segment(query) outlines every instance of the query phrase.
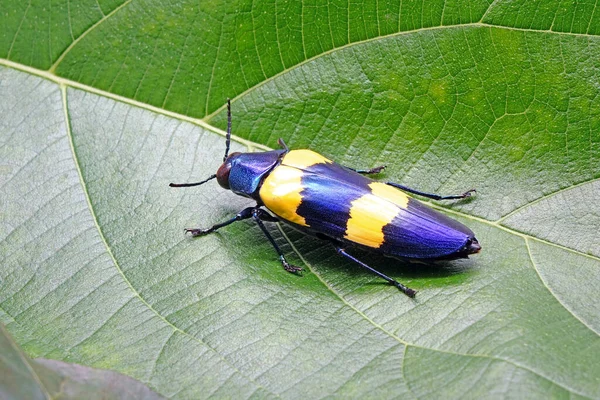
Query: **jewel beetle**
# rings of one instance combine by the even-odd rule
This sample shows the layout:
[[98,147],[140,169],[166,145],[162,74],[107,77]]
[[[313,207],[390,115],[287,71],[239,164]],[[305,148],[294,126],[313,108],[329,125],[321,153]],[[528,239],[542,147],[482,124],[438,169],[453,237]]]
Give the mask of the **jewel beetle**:
[[338,253],[384,279],[410,297],[414,297],[417,292],[364,263],[346,251],[347,246],[359,248],[403,260],[424,262],[465,258],[480,251],[481,247],[473,232],[466,226],[438,212],[404,193],[406,192],[437,200],[460,199],[471,196],[474,189],[460,195],[442,196],[423,192],[392,182],[379,182],[364,176],[381,172],[384,166],[366,170],[357,170],[340,165],[311,150],[290,150],[280,138],[281,149],[255,153],[229,153],[231,137],[231,105],[228,99],[227,106],[228,118],[225,155],[217,173],[200,182],[177,184],[171,183],[170,187],[187,187],[201,185],[216,178],[219,185],[238,195],[254,199],[257,204],[241,211],[231,219],[205,229],[184,229],[193,236],[204,236],[237,221],[253,218],[275,250],[285,270],[292,273],[299,273],[303,269],[288,263],[282,251],[266,228],[264,222],[283,222],[302,232],[330,242]]

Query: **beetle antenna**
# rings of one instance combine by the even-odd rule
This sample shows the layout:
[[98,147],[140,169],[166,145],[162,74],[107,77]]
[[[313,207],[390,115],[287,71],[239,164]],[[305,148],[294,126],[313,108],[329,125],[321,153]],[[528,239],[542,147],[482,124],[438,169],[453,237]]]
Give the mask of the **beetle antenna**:
[[[231,103],[229,97],[227,100],[227,119],[228,117],[226,140],[226,146],[225,153],[223,158],[223,162],[225,162],[228,156],[230,148],[231,136],[231,123],[232,119],[231,114]],[[169,186],[172,187],[189,187],[198,186],[203,184],[211,180],[216,178],[217,174],[213,174],[206,179],[202,181],[193,183],[180,183],[182,184],[170,183]]]
[[231,136],[231,125],[232,121],[231,112],[231,103],[229,97],[227,100],[227,117],[228,119],[227,124],[226,145],[225,154],[223,158],[223,162],[225,162],[228,156],[230,148]]
[[215,178],[216,178],[216,174],[214,174],[202,181],[194,183],[180,183],[182,184],[170,183],[169,186],[172,187],[187,187],[198,186],[203,184]]

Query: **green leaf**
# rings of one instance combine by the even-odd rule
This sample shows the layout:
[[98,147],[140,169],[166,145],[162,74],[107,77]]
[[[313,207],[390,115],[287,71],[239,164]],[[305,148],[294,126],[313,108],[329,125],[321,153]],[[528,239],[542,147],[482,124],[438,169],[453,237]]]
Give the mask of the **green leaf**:
[[147,387],[128,377],[111,371],[105,371],[59,361],[43,359],[29,360],[13,340],[0,323],[0,389],[1,399],[48,399],[52,398],[71,399],[158,399],[164,398],[150,391]]
[[[0,187],[0,318],[31,357],[45,357],[118,371],[140,380],[165,397],[418,397],[438,398],[523,397],[533,398],[568,397],[600,398],[600,293],[599,190],[600,136],[598,12],[591,6],[522,2],[405,2],[399,4],[237,3],[177,3],[168,8],[153,2],[98,3],[77,9],[70,3],[49,13],[36,3],[29,8],[10,2],[2,16],[0,87]],[[169,189],[168,182],[199,180],[215,172],[225,149],[221,130],[225,125],[224,98],[233,96],[234,133],[251,141],[234,142],[234,151],[273,147],[280,136],[293,148],[309,147],[354,168],[388,164],[384,178],[423,190],[450,194],[475,187],[478,195],[468,201],[432,205],[473,228],[484,248],[480,255],[434,267],[406,264],[357,252],[362,259],[419,291],[414,302],[338,257],[329,247],[286,228],[273,227],[273,235],[292,261],[308,269],[302,278],[283,272],[257,226],[240,222],[202,239],[185,238],[181,228],[213,225],[252,203],[212,184],[193,189]],[[188,116],[207,116],[202,122]]]
[[45,3],[38,2],[28,5],[18,0],[4,0],[0,17],[0,26],[5,27],[0,44],[0,57],[43,69],[49,69],[64,77],[124,96],[188,115],[203,116],[221,106],[227,97],[232,97],[277,74],[303,61],[348,44],[399,32],[434,26],[473,23],[479,20],[488,8],[489,0],[480,0],[467,3],[458,0],[421,2],[351,2],[335,0],[325,4],[312,0],[303,2],[269,1],[256,2],[247,0],[198,2],[194,1],[179,1],[165,6],[164,2],[149,0],[136,1],[126,0],[84,1],[74,5],[63,1],[48,9]]

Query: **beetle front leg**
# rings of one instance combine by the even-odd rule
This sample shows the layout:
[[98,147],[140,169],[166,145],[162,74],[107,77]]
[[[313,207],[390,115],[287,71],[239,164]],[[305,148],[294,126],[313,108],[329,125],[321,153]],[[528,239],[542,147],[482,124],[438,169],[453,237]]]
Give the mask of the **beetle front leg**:
[[345,250],[338,246],[335,246],[337,253],[351,260],[373,273],[384,279],[389,283],[397,288],[409,297],[414,298],[416,294],[416,291],[402,284],[382,273],[374,269],[346,252]]
[[288,263],[282,251],[266,228],[262,221],[277,222],[278,220],[274,217],[269,214],[265,211],[259,208],[254,208],[252,214],[253,219],[254,219],[267,238],[274,248],[278,254],[283,267],[287,271],[296,274],[301,274],[302,268],[296,266]]
[[472,189],[459,195],[453,195],[443,196],[420,191],[392,182],[386,182],[386,184],[397,188],[407,192],[425,197],[436,200],[442,200],[463,199],[469,197],[477,191]]
[[253,216],[253,211],[256,207],[249,207],[239,212],[239,213],[234,217],[229,220],[216,224],[209,228],[205,229],[184,229],[185,233],[191,233],[192,237],[202,236],[213,232],[223,227],[231,224],[235,222],[250,218]]

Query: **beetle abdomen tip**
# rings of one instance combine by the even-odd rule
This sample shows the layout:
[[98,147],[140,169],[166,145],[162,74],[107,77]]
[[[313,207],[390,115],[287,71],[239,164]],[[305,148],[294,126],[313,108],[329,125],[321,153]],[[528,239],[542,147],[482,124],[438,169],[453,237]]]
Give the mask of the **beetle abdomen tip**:
[[475,254],[480,252],[481,248],[481,246],[476,238],[472,238],[471,240],[470,238],[470,243],[467,244],[467,250],[468,254]]

